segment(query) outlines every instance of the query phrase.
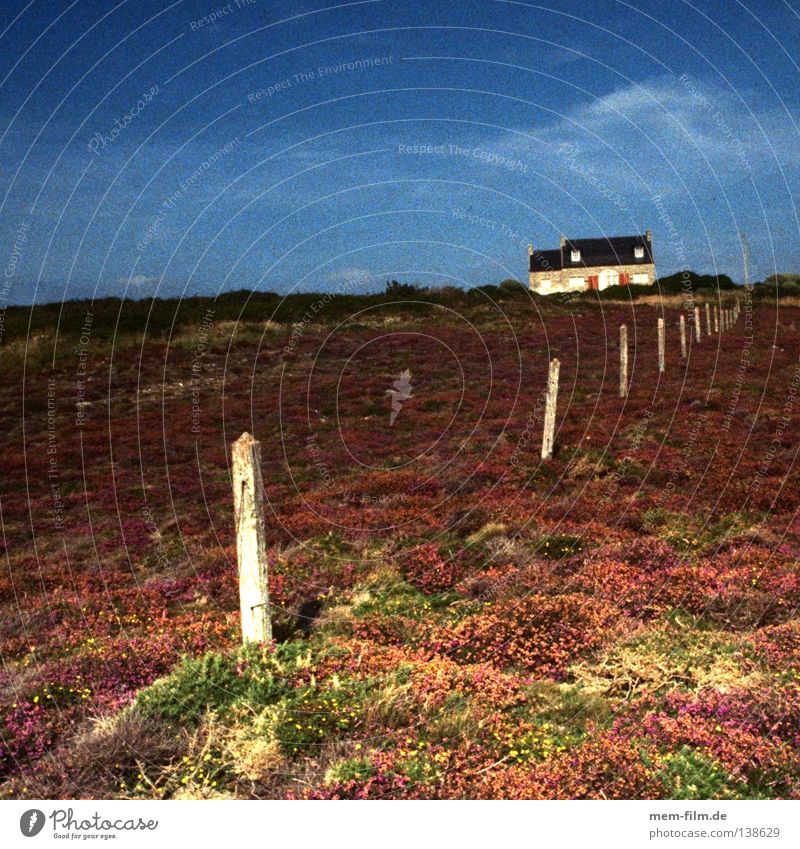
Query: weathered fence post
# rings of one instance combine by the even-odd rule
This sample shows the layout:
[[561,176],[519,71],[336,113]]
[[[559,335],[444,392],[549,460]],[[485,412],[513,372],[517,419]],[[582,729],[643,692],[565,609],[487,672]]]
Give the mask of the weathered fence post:
[[619,396],[622,398],[627,397],[628,385],[628,347],[627,326],[624,324],[620,326],[620,361],[619,384]]
[[711,330],[710,306],[707,301],[705,304],[705,310],[706,330],[707,336],[711,336],[712,331]]
[[664,319],[660,317],[658,319],[658,364],[660,373],[665,373],[665,332]]
[[245,431],[232,446],[232,479],[236,534],[242,637],[244,642],[266,642],[272,640],[272,634],[269,604],[266,543],[263,508],[263,496],[261,472],[261,444]]
[[716,304],[714,307],[714,332],[718,335],[720,326],[719,319],[719,308]]
[[686,331],[686,325],[685,318],[683,314],[681,314],[679,320],[680,332],[681,357],[686,360],[687,354]]
[[695,336],[698,344],[701,340],[700,310],[698,306],[694,306],[694,314]]
[[560,364],[559,359],[555,358],[550,361],[545,410],[544,429],[541,459],[551,459],[553,454],[558,387]]

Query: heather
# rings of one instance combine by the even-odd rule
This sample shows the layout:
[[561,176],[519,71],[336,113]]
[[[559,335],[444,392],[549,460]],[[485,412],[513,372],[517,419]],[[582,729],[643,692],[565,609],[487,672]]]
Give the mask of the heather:
[[[56,331],[45,314],[34,314],[29,340],[17,327],[0,359],[3,474],[0,480],[3,570],[0,576],[0,783],[4,797],[163,798],[798,798],[800,627],[797,357],[798,307],[763,300],[732,331],[692,344],[688,364],[678,357],[676,308],[667,309],[667,374],[657,374],[654,306],[583,298],[567,303],[496,292],[379,297],[333,302],[293,336],[299,305],[282,314],[280,298],[229,295],[210,318],[196,305],[156,304],[153,325],[104,305],[86,333],[85,304],[69,307]],[[228,447],[246,429],[262,442],[274,643],[241,648]],[[562,366],[555,457],[541,462],[542,393],[552,355]],[[630,397],[617,397],[617,339],[623,321],[633,342]],[[392,426],[387,388],[406,367],[415,388]]]

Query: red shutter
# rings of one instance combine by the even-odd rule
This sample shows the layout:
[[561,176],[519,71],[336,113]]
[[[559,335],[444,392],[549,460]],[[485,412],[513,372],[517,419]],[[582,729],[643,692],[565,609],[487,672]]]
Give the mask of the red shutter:
[[588,278],[589,289],[599,289],[599,280],[598,275],[590,275]]
[[629,274],[627,273],[621,273],[619,276],[619,284],[622,285],[628,285],[630,281],[629,280]]

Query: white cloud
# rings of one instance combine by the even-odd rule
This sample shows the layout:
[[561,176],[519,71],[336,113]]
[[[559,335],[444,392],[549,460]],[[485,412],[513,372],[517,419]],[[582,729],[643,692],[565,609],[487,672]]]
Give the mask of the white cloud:
[[356,293],[365,289],[369,286],[375,284],[375,275],[371,270],[360,267],[347,267],[334,272],[330,277],[336,282],[342,284],[342,288],[347,292]]
[[135,288],[140,288],[148,286],[156,286],[159,282],[160,278],[156,276],[150,276],[142,274],[119,278],[118,283]]
[[[647,187],[654,193],[666,196],[698,191],[698,180],[704,187],[717,186],[724,190],[735,182],[754,180],[768,171],[780,177],[779,165],[792,170],[797,166],[796,145],[788,142],[792,130],[788,117],[776,110],[760,108],[755,114],[729,89],[681,74],[625,86],[573,111],[539,135],[547,139],[556,154],[563,145],[573,145],[574,156],[619,191],[643,191]],[[558,169],[565,174],[563,156],[554,158]]]

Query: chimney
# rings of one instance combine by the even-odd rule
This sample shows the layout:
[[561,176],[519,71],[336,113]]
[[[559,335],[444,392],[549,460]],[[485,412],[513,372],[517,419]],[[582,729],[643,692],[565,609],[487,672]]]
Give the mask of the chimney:
[[562,247],[563,248],[566,244],[566,238],[563,234],[561,235],[560,236],[560,247]]
[[528,244],[528,255],[529,257],[533,255],[533,246],[532,244]]
[[645,235],[647,242],[651,242],[652,240],[652,234],[651,230],[647,229]]

